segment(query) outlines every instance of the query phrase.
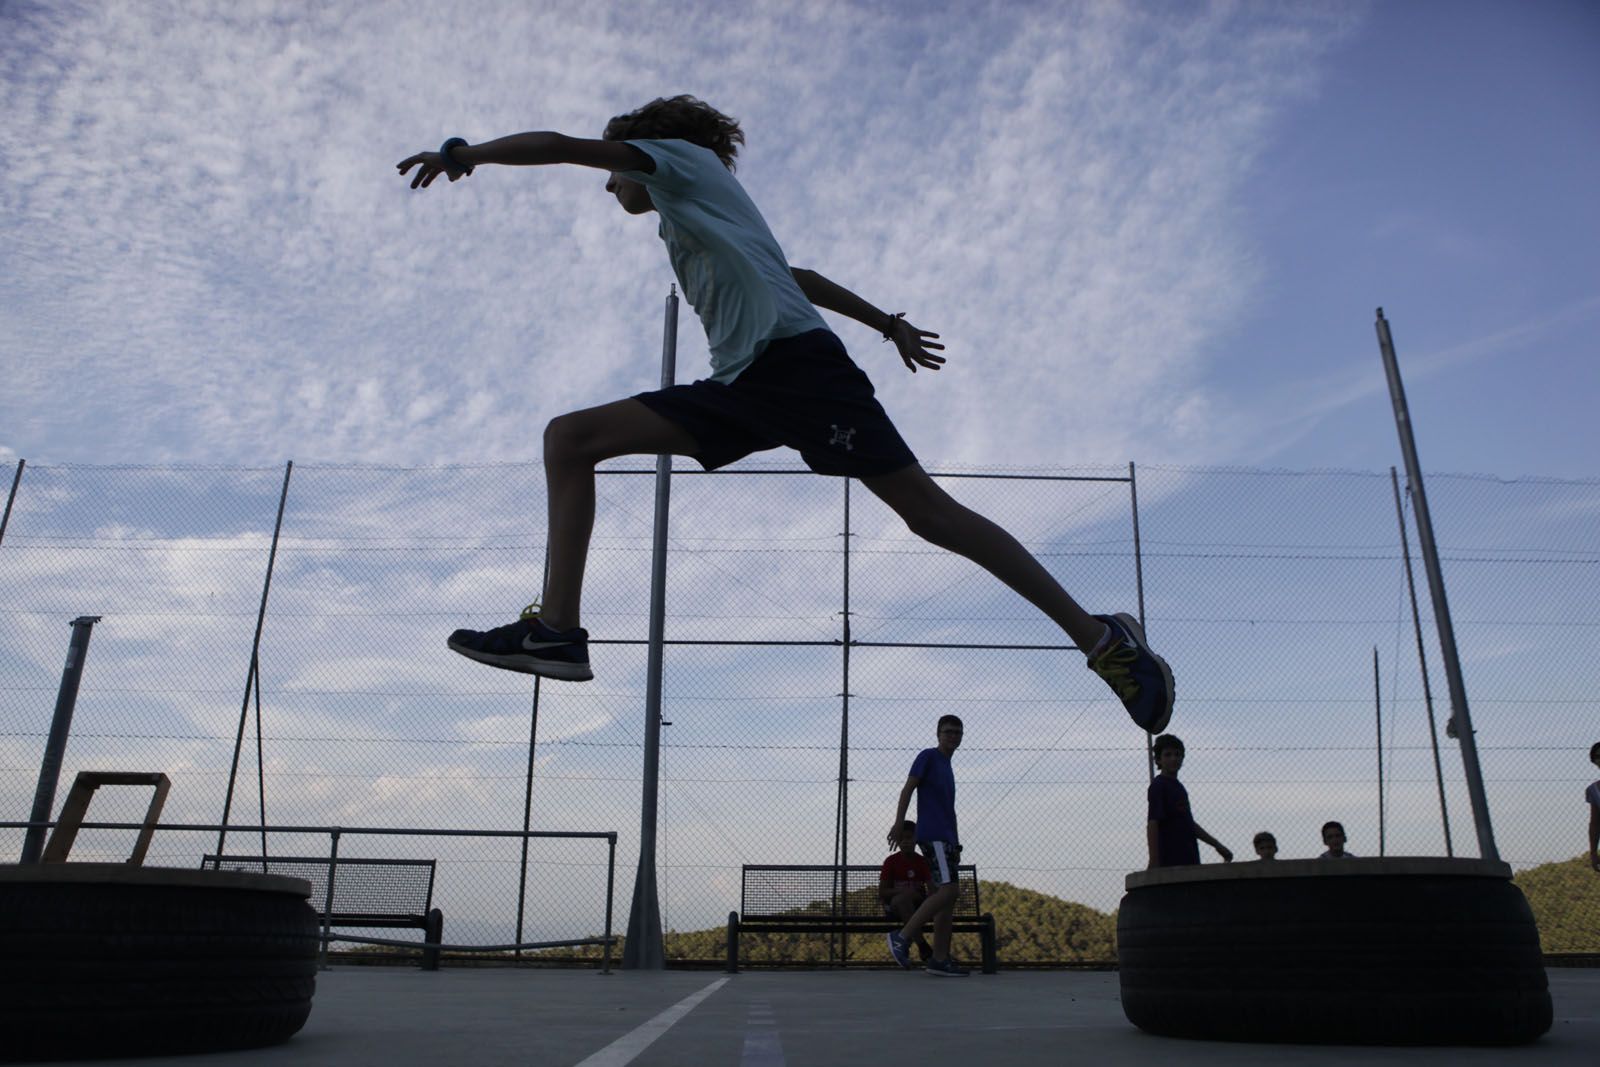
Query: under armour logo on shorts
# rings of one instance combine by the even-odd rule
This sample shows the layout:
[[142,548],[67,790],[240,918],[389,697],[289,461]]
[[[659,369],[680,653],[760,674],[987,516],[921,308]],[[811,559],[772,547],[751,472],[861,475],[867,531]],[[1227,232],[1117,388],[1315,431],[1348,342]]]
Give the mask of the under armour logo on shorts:
[[832,432],[828,442],[829,446],[842,446],[846,451],[853,450],[852,438],[857,431],[854,427],[842,430],[835,424],[831,424],[830,428]]

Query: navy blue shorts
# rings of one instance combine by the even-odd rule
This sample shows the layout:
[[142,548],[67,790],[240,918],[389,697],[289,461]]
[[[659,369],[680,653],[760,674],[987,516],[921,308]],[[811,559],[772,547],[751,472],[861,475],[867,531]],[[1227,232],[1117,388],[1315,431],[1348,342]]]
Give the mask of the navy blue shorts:
[[893,473],[917,462],[877,399],[868,377],[853,363],[839,339],[830,330],[820,329],[775,341],[730,384],[707,379],[636,395],[632,397],[689,432],[700,446],[693,458],[710,471],[758,451],[784,446],[795,449],[809,468],[820,474],[863,478]]

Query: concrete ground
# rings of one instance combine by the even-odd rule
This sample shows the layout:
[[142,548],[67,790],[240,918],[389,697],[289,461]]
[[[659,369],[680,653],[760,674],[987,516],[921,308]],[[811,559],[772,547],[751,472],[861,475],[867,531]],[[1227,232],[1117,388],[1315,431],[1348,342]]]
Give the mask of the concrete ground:
[[337,967],[321,973],[310,1020],[288,1043],[270,1048],[135,1062],[204,1065],[462,1065],[526,1064],[592,1067],[767,1067],[924,1062],[932,1055],[957,1063],[1008,1065],[1333,1064],[1571,1065],[1600,1063],[1600,969],[1550,969],[1555,1012],[1554,1027],[1539,1043],[1508,1049],[1429,1049],[1265,1045],[1180,1041],[1147,1035],[1127,1022],[1120,1007],[1116,973],[1028,971],[951,980],[895,971],[754,971],[732,976],[710,971],[624,972],[458,968],[434,972],[384,967]]

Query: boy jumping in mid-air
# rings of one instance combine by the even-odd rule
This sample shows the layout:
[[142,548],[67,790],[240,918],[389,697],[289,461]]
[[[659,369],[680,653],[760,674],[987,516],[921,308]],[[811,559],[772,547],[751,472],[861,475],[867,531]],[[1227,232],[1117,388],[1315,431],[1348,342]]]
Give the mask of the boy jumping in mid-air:
[[546,427],[543,444],[548,494],[548,574],[538,610],[490,631],[456,630],[447,643],[456,652],[496,667],[573,681],[592,678],[580,616],[582,582],[595,511],[595,467],[604,460],[632,454],[683,454],[714,470],[756,451],[787,445],[818,473],[857,478],[901,517],[915,534],[980,565],[1050,616],[1087,655],[1089,666],[1113,688],[1136,723],[1152,734],[1165,728],[1172,710],[1172,675],[1166,663],[1147,648],[1138,622],[1128,614],[1089,615],[1014,538],[994,523],[959,504],[925,473],[874,396],[873,388],[812,305],[855,319],[894,343],[907,368],[937,370],[944,361],[937,335],[881,310],[814,271],[791,267],[760,213],[731,173],[743,133],[735,121],[689,95],[655,101],[609,122],[599,141],[547,132],[521,133],[474,145],[452,137],[436,152],[419,152],[397,164],[402,176],[417,167],[411,188],[428,188],[441,173],[454,183],[484,164],[523,165],[577,164],[609,172],[605,187],[629,214],[659,213],[659,230],[680,285],[705,326],[711,355],[711,377],[555,417]]

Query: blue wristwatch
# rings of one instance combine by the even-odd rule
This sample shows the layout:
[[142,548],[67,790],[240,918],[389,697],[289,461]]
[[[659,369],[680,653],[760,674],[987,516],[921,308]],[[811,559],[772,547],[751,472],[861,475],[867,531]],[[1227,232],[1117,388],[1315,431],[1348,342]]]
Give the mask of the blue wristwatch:
[[453,149],[467,146],[468,142],[459,137],[451,137],[441,144],[439,153],[451,167],[463,171],[466,176],[470,176],[475,168],[471,165],[460,163],[452,154]]

